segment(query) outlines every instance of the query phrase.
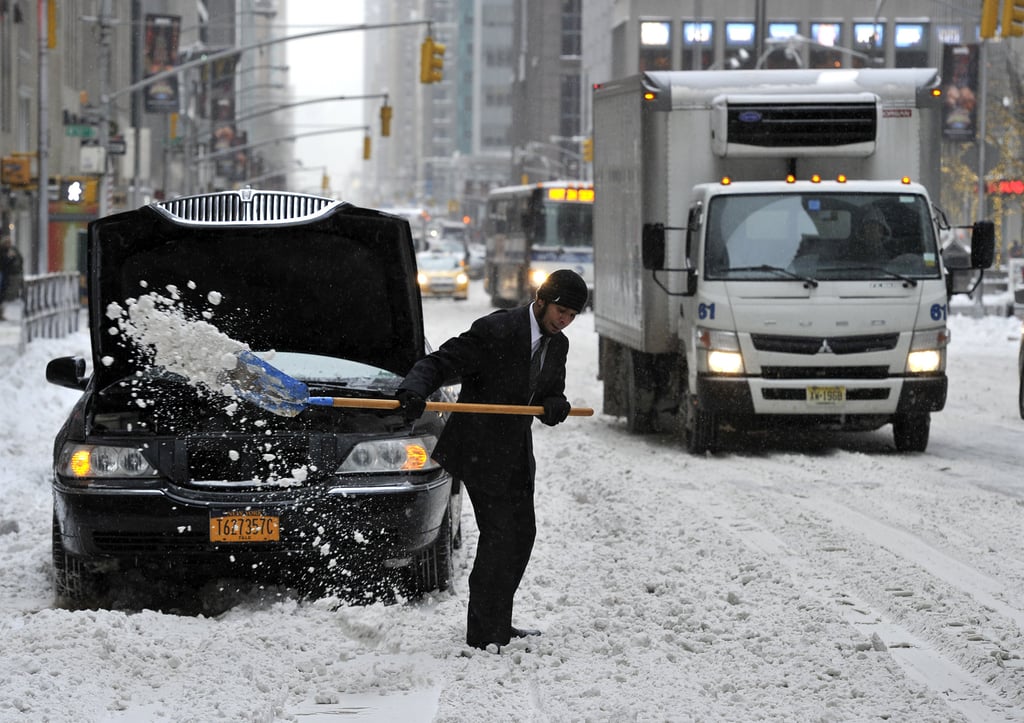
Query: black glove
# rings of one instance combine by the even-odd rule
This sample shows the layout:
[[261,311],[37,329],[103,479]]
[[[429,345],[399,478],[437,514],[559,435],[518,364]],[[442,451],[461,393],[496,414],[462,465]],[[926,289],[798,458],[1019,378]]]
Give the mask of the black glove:
[[544,413],[539,417],[545,425],[554,426],[564,421],[569,414],[571,408],[569,402],[560,397],[548,397],[543,400]]
[[400,404],[399,408],[403,413],[404,417],[407,422],[413,422],[420,418],[425,410],[426,404],[426,400],[419,394],[411,390],[405,389],[399,389],[396,393],[396,397]]

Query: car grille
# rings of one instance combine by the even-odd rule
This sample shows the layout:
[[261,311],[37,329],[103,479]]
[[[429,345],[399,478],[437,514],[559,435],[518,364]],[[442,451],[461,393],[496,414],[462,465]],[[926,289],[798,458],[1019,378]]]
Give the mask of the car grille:
[[186,440],[187,478],[183,484],[192,487],[229,489],[256,488],[268,482],[293,479],[295,470],[301,470],[305,482],[323,477],[322,465],[325,461],[319,438],[301,435],[236,436],[212,435],[191,437]]
[[328,198],[277,191],[257,191],[249,189],[185,197],[153,204],[156,208],[180,222],[203,224],[230,223],[250,223],[259,224],[284,221],[305,221],[322,214],[330,207],[340,202]]
[[844,337],[802,337],[752,334],[751,340],[755,348],[760,351],[810,355],[820,353],[833,353],[838,355],[860,353],[866,353],[893,350],[899,342],[899,333],[890,334],[850,336]]

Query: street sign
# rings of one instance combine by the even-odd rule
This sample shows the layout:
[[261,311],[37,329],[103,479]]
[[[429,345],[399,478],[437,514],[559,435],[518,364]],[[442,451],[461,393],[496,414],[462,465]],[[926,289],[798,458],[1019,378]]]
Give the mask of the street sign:
[[75,137],[89,139],[97,137],[97,130],[96,126],[83,124],[68,124],[64,126],[65,132],[65,136],[70,137]]
[[124,138],[120,136],[116,136],[108,139],[108,153],[112,155],[126,155],[126,143]]

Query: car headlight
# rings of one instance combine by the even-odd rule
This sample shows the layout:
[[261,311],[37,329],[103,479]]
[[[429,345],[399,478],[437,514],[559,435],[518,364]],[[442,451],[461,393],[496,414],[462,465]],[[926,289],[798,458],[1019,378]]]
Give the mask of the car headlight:
[[432,434],[423,436],[365,441],[356,444],[336,471],[336,475],[356,475],[426,471],[438,469],[439,465],[430,457],[437,440]]
[[728,374],[733,375],[742,373],[744,369],[743,360],[736,332],[698,327],[695,331],[695,340],[697,348],[707,351],[707,361],[708,371],[719,374]]
[[63,446],[58,459],[57,470],[60,475],[68,478],[80,480],[122,478],[138,479],[156,476],[157,472],[149,463],[139,446],[128,447],[67,443]]
[[467,274],[461,271],[456,277],[456,281],[458,285],[465,285],[469,283],[469,278]]
[[428,284],[428,278],[426,274],[420,271],[417,275],[417,281],[419,286],[424,286]]
[[532,269],[529,275],[530,283],[533,288],[538,288],[542,285],[549,275],[547,271],[540,269]]
[[943,328],[924,331],[914,332],[906,364],[906,372],[910,374],[925,374],[939,372],[944,368],[945,349],[951,339],[947,328]]

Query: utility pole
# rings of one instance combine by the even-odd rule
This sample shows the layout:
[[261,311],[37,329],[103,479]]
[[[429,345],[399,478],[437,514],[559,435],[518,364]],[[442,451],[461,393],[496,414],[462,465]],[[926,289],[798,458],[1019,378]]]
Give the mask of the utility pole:
[[109,196],[108,163],[109,135],[110,119],[112,115],[110,103],[106,98],[109,86],[111,67],[111,47],[110,32],[111,0],[101,0],[98,23],[100,32],[99,51],[99,65],[100,103],[107,106],[100,111],[101,119],[98,130],[98,139],[102,158],[101,163],[102,172],[98,180],[98,211],[100,218],[109,214],[108,194]]
[[38,112],[37,169],[38,173],[37,194],[37,232],[30,259],[33,273],[45,273],[48,268],[49,210],[49,186],[48,157],[49,153],[48,56],[49,40],[48,36],[49,14],[48,0],[37,0],[38,52]]

